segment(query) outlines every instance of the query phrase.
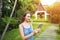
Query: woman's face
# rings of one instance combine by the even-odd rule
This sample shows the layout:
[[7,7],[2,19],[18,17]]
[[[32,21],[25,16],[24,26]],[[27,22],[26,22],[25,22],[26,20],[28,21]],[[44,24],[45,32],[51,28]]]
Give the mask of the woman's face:
[[25,20],[25,21],[29,22],[30,20],[30,13],[28,13],[27,15],[26,13]]

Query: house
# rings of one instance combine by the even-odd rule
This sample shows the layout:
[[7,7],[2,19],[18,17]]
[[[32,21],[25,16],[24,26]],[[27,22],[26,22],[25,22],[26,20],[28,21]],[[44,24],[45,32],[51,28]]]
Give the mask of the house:
[[46,21],[47,17],[47,15],[49,15],[45,9],[44,8],[42,4],[40,2],[37,7],[34,15],[35,15],[35,16],[37,20],[37,14],[40,13],[40,14],[44,13],[45,17],[44,15]]

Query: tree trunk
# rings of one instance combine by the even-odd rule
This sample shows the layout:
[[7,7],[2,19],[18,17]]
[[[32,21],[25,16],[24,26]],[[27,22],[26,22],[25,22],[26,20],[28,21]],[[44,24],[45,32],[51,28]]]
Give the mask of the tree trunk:
[[17,2],[17,0],[15,0],[15,1],[12,11],[10,15],[10,19],[9,17],[8,22],[4,30],[2,35],[1,40],[3,40],[5,34],[9,26],[10,21],[14,12]]
[[0,0],[0,19],[2,15],[2,0]]

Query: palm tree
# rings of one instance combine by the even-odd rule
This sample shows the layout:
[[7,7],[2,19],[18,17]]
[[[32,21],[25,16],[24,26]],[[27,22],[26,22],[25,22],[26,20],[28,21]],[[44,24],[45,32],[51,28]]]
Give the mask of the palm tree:
[[14,11],[17,3],[17,0],[15,0],[14,6],[10,15],[10,17],[6,26],[4,30],[2,35],[1,40],[3,40],[5,34],[9,26],[10,21],[12,17]]

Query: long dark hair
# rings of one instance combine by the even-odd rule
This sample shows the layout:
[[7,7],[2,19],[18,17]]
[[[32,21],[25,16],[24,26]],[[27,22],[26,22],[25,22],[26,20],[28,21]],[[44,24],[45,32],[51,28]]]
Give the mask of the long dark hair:
[[24,23],[25,17],[26,15],[31,13],[29,12],[31,11],[29,11],[25,12],[22,16],[21,24],[23,21]]

